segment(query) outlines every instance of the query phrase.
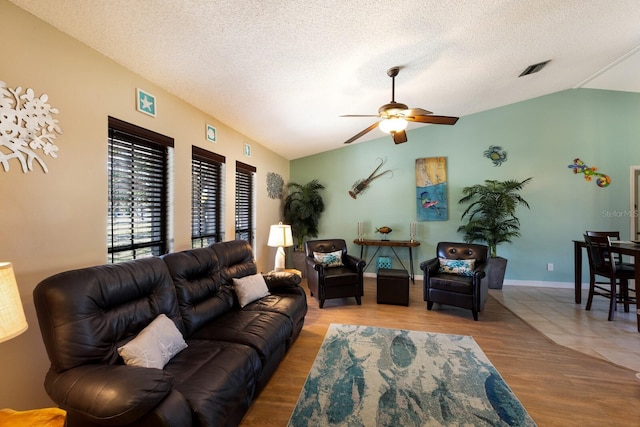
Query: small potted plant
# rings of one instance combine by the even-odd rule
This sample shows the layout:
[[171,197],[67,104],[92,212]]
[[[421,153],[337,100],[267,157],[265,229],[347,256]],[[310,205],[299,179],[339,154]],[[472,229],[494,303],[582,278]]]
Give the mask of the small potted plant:
[[520,223],[515,214],[516,208],[520,205],[530,208],[528,204],[519,193],[532,179],[532,176],[522,181],[512,180],[501,181],[491,180],[485,180],[485,183],[463,188],[463,196],[458,203],[463,204],[470,203],[460,218],[468,222],[458,227],[458,232],[462,233],[465,242],[470,243],[478,241],[486,243],[489,249],[489,270],[488,275],[489,287],[495,289],[501,289],[506,269],[507,259],[497,256],[497,245],[507,242],[511,242],[512,239],[520,236]]
[[288,190],[288,194],[285,199],[283,216],[286,223],[291,225],[292,233],[295,242],[293,258],[295,268],[304,272],[304,241],[306,237],[317,237],[320,218],[325,208],[323,198],[320,191],[326,188],[315,179],[305,184],[300,184],[292,182],[287,185]]

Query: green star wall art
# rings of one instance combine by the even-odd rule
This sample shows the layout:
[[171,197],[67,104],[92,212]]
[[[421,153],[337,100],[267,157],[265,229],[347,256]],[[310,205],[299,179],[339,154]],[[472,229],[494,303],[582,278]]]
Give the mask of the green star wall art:
[[149,115],[156,118],[156,100],[155,96],[141,89],[137,88],[136,91],[136,102],[137,110],[142,113]]

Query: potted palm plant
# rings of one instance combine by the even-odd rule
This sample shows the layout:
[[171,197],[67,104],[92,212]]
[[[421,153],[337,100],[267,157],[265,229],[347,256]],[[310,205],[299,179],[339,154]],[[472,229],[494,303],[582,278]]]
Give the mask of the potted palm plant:
[[293,258],[295,268],[304,272],[304,241],[306,237],[317,237],[320,218],[325,208],[323,198],[320,191],[326,188],[315,179],[305,184],[300,184],[293,182],[287,184],[288,194],[285,199],[283,216],[286,223],[291,225],[292,233],[295,242]]
[[463,234],[463,239],[469,243],[478,241],[486,243],[489,249],[489,264],[488,279],[490,288],[501,289],[506,269],[507,259],[497,256],[497,246],[502,243],[509,242],[514,238],[520,236],[520,223],[515,214],[516,208],[520,205],[530,208],[528,204],[519,193],[532,179],[532,176],[522,181],[512,180],[501,181],[493,180],[485,180],[484,184],[479,184],[463,188],[463,196],[458,203],[462,204],[471,203],[462,214],[461,219],[466,219],[467,223],[459,226],[458,231]]

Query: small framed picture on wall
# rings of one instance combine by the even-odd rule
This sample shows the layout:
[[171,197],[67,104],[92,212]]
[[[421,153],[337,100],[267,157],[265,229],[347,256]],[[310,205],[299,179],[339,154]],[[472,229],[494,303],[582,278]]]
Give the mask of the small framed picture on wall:
[[136,91],[136,106],[138,111],[156,118],[156,100],[155,96],[141,89],[137,88]]
[[211,142],[216,143],[216,128],[210,124],[206,124],[206,139]]
[[244,143],[244,156],[249,157],[251,157],[251,148],[250,144],[246,143]]

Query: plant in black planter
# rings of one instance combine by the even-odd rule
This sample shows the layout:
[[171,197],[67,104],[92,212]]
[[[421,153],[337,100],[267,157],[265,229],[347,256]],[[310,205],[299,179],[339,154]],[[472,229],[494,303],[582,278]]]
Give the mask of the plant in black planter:
[[319,220],[325,208],[323,199],[320,193],[325,187],[315,179],[306,184],[290,183],[287,185],[289,192],[285,200],[283,217],[286,223],[291,225],[293,237],[296,243],[295,251],[304,252],[304,241],[305,237],[317,237]]
[[532,179],[531,177],[522,181],[512,180],[501,181],[491,180],[485,180],[485,183],[463,188],[463,196],[458,203],[462,204],[471,203],[462,214],[461,219],[467,219],[467,223],[460,226],[457,231],[463,233],[464,242],[470,243],[478,241],[485,242],[489,248],[490,266],[488,275],[489,287],[501,289],[504,278],[507,260],[497,256],[497,245],[507,242],[511,242],[512,239],[520,236],[520,221],[515,215],[518,204],[529,208],[529,204],[522,197],[519,193]]

